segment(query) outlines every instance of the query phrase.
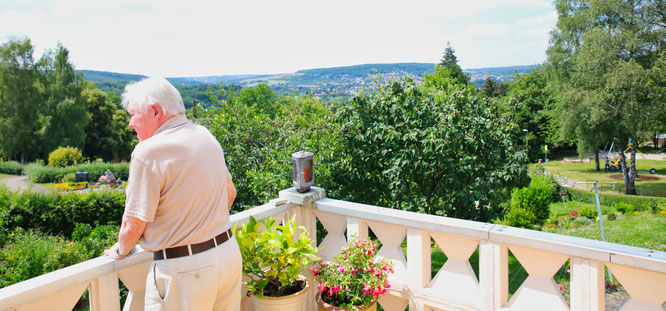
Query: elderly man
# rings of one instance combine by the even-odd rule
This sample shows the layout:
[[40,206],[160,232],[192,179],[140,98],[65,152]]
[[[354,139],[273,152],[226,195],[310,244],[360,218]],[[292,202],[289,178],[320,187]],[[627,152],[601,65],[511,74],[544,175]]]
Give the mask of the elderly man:
[[132,117],[128,125],[136,132],[139,142],[132,153],[124,213],[117,243],[104,253],[111,258],[122,260],[132,254],[138,241],[144,250],[153,252],[154,258],[146,280],[145,306],[147,310],[239,310],[241,294],[241,257],[237,243],[230,230],[229,210],[236,196],[236,191],[226,165],[222,147],[206,128],[188,122],[185,116],[185,109],[179,92],[167,81],[161,78],[149,78],[127,86],[123,95],[123,105]]

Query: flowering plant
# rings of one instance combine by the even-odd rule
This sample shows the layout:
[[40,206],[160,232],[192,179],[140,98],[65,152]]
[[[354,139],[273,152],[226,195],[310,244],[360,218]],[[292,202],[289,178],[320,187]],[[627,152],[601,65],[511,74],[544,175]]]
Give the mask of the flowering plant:
[[325,262],[324,260],[311,270],[323,301],[334,306],[356,310],[360,307],[369,307],[380,295],[385,294],[390,285],[388,281],[388,274],[394,272],[392,263],[386,258],[375,260],[376,244],[367,238],[362,240],[357,237],[353,237],[338,255],[334,257],[332,262]]

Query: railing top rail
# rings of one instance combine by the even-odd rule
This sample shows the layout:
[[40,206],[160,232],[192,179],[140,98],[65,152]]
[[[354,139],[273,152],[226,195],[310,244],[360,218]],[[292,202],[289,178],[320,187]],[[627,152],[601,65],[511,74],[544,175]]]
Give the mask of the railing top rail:
[[[89,282],[106,274],[126,268],[145,261],[152,261],[153,257],[151,252],[147,252],[137,246],[139,251],[126,259],[117,261],[105,256],[102,256],[61,269],[9,286],[0,289],[0,310],[2,310],[44,297],[51,295],[60,290],[85,282]],[[268,203],[230,216],[230,220],[232,224],[238,223],[243,224],[248,222],[250,216],[261,219],[280,214],[298,206],[292,203],[286,203],[276,206],[276,199]]]
[[602,262],[613,263],[666,273],[666,253],[653,250],[612,243],[539,231],[523,229],[499,225],[417,213],[325,198],[315,202],[314,209],[373,221],[377,221],[438,232],[478,239],[483,239],[510,245],[515,245],[597,260]]

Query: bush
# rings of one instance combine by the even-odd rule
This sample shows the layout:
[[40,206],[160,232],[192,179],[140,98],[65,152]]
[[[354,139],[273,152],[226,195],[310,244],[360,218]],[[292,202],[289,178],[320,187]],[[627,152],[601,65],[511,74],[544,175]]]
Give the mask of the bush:
[[509,226],[524,228],[529,229],[533,229],[533,224],[535,224],[537,219],[533,212],[522,208],[511,208],[507,214],[506,213],[505,219],[502,224]]
[[113,172],[117,179],[127,180],[129,173],[129,163],[125,162],[121,163],[106,163],[95,162],[91,163],[87,163],[65,167],[56,167],[44,166],[36,164],[35,163],[26,165],[25,169],[25,173],[33,183],[56,183],[61,181],[66,174],[78,172],[88,172],[89,177],[89,181],[96,181],[107,169]]
[[0,161],[0,173],[15,175],[21,175],[23,171],[23,164],[22,166],[19,162],[13,161]]
[[96,226],[94,229],[90,224],[84,223],[76,223],[75,228],[72,234],[72,240],[82,245],[86,252],[88,258],[94,258],[103,255],[103,251],[113,245],[118,239],[119,226],[115,225],[106,225]]
[[[620,202],[628,204],[633,206],[636,211],[648,211],[653,204],[666,204],[666,197],[658,197],[642,196],[619,194],[599,193],[600,205],[611,206]],[[594,192],[587,191],[573,188],[566,188],[572,200],[583,202],[595,202],[595,196]]]
[[0,287],[4,287],[25,280],[78,263],[87,259],[85,249],[79,244],[67,241],[63,238],[58,236],[47,236],[41,235],[33,231],[24,232],[21,230],[17,230],[9,236],[9,241],[0,251]]
[[634,207],[632,205],[622,202],[617,202],[616,204],[615,202],[614,209],[617,211],[622,214],[626,214],[630,212],[634,211]]
[[64,167],[83,162],[84,158],[81,152],[78,148],[72,147],[59,147],[50,153],[48,157],[48,165],[53,166]]
[[26,191],[15,193],[0,187],[0,230],[9,231],[19,227],[28,230],[32,229],[49,234],[62,234],[66,237],[70,237],[77,223],[84,223],[92,225],[97,223],[105,225],[110,224],[119,224],[124,210],[125,195],[124,191],[98,191],[83,193],[76,192],[43,194]]
[[552,201],[553,195],[555,191],[555,185],[551,177],[540,175],[535,175],[527,188],[514,189],[512,192],[510,204],[510,212],[515,209],[519,209],[524,211],[516,211],[516,215],[521,215],[525,212],[531,212],[534,216],[535,224],[541,225],[549,218],[549,205]]
[[75,173],[68,173],[63,176],[62,181],[63,183],[76,182],[76,177]]
[[580,215],[587,218],[593,219],[597,217],[598,215],[597,209],[594,207],[587,205],[586,206],[582,206],[580,209]]

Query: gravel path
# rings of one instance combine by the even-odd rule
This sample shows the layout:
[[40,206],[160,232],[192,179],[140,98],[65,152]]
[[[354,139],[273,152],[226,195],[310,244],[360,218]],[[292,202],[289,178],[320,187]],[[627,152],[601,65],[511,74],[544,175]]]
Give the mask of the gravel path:
[[0,178],[0,182],[6,186],[12,191],[22,191],[28,189],[30,189],[35,192],[47,193],[49,191],[38,185],[33,184],[28,180],[27,176],[12,176],[8,177]]

